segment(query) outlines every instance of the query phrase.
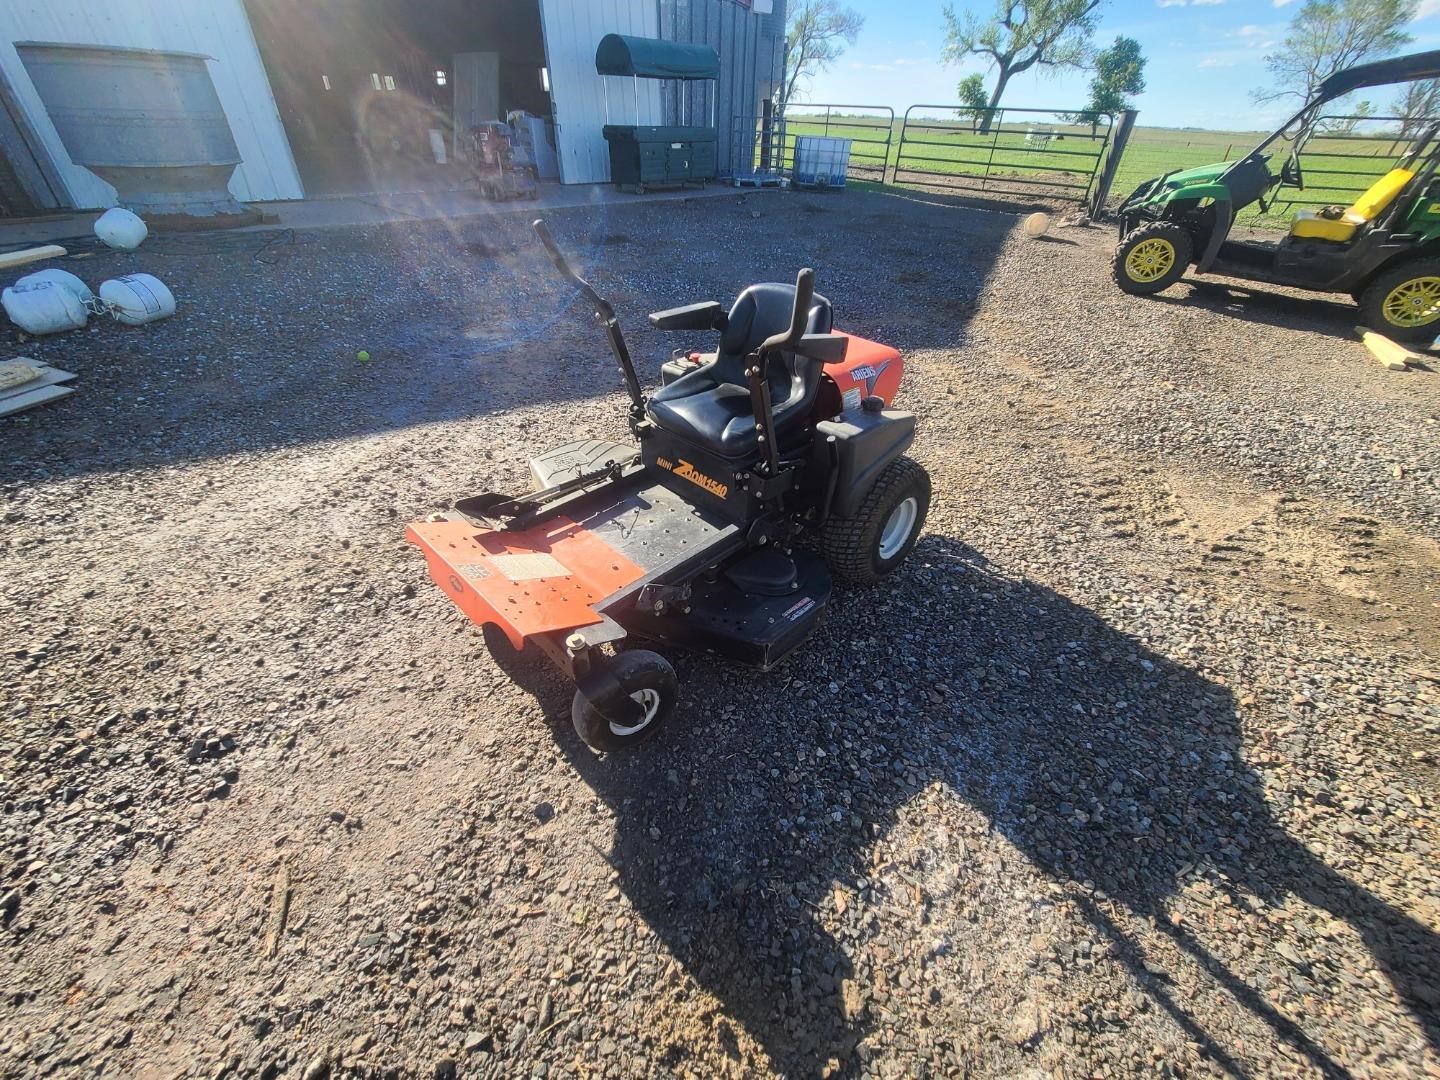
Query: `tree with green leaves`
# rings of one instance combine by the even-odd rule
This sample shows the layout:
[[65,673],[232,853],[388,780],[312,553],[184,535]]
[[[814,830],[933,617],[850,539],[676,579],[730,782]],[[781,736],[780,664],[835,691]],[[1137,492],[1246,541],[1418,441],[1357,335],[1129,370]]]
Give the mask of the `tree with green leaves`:
[[1280,49],[1264,58],[1273,85],[1253,91],[1254,100],[1261,104],[1287,99],[1307,100],[1327,77],[1359,63],[1391,56],[1414,39],[1404,28],[1417,16],[1418,0],[1307,0],[1292,21]]
[[1067,118],[1072,123],[1085,123],[1090,125],[1092,139],[1096,136],[1099,121],[1103,115],[1113,115],[1131,107],[1130,97],[1144,92],[1145,88],[1144,70],[1147,62],[1141,51],[1140,44],[1134,39],[1120,34],[1109,48],[1097,53],[1094,62],[1094,75],[1091,80],[1089,100],[1083,109]]
[[989,131],[994,113],[1011,78],[1033,68],[1054,71],[1065,67],[1084,68],[1089,62],[1096,15],[1105,0],[997,0],[993,14],[984,21],[968,10],[962,18],[949,3],[943,9],[946,26],[945,61],[959,62],[970,56],[982,57],[996,72],[996,80],[988,101],[980,130]]
[[984,87],[984,79],[980,73],[972,73],[964,78],[958,85],[957,90],[962,106],[955,111],[961,118],[970,120],[972,132],[976,129],[985,115],[988,103]]
[[778,107],[783,111],[802,81],[827,68],[843,53],[845,44],[854,44],[864,23],[864,17],[852,8],[842,6],[838,0],[797,0],[792,10],[785,41],[784,70]]

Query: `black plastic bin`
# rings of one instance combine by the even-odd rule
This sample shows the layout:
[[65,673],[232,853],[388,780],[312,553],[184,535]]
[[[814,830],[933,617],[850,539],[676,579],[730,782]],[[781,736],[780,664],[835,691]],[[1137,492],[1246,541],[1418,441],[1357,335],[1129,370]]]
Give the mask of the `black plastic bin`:
[[717,138],[714,128],[622,125],[606,125],[602,132],[608,144],[612,181],[618,185],[642,189],[647,186],[660,187],[705,182],[717,178]]

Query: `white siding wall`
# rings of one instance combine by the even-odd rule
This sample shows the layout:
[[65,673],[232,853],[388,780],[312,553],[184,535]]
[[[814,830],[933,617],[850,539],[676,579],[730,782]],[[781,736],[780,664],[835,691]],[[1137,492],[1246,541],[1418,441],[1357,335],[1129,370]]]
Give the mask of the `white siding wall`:
[[243,160],[230,182],[230,190],[242,202],[301,198],[301,182],[241,0],[0,0],[0,63],[34,129],[47,146],[78,208],[115,205],[115,190],[92,173],[71,163],[14,47],[16,40],[137,47],[204,53],[216,59],[207,64]]
[[[602,136],[608,100],[611,122],[619,124],[663,124],[660,81],[599,76],[595,70],[595,49],[607,33],[654,38],[659,34],[655,0],[539,0],[555,115],[556,145],[563,183],[596,183],[610,180],[608,147]],[[638,120],[635,96],[638,84]]]

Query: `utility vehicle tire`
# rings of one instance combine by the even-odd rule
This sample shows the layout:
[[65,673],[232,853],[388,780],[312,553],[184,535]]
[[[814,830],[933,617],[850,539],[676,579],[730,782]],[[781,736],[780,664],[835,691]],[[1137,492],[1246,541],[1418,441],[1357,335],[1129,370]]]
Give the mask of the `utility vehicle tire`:
[[1152,295],[1162,291],[1180,280],[1193,258],[1193,241],[1189,232],[1178,224],[1163,221],[1149,223],[1133,230],[1119,242],[1112,260],[1112,278],[1121,290],[1132,295]]
[[1364,324],[1398,342],[1430,342],[1440,335],[1440,258],[1412,260],[1378,275],[1358,296]]
[[854,585],[873,583],[889,575],[907,556],[914,545],[925,522],[931,495],[931,481],[926,469],[907,457],[900,457],[887,466],[851,517],[832,516],[820,530],[819,541],[820,551],[835,576]]
[[646,711],[644,717],[635,725],[627,727],[612,722],[598,711],[581,691],[577,690],[572,703],[572,721],[576,732],[585,743],[597,751],[612,752],[636,746],[653,737],[673,713],[678,696],[678,681],[673,667],[662,656],[647,650],[630,650],[619,654],[611,664],[611,670],[624,691]]

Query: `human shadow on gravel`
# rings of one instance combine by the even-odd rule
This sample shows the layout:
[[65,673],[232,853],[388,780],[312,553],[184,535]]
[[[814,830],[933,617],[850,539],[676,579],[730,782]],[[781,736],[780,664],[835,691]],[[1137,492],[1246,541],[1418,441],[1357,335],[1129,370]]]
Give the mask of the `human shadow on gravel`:
[[[596,757],[559,724],[556,741],[581,775],[614,812],[617,824],[610,859],[634,908],[699,985],[723,1001],[726,1019],[744,1026],[784,1075],[854,1074],[872,1052],[864,1041],[897,996],[914,996],[912,1018],[930,1011],[918,985],[881,987],[884,962],[871,955],[874,847],[917,793],[938,779],[979,810],[1044,873],[1106,894],[1153,923],[1245,1009],[1327,1075],[1347,1075],[1318,1034],[1218,960],[1184,922],[1171,923],[1168,904],[1191,872],[1271,904],[1291,895],[1350,923],[1403,998],[1432,1046],[1440,1047],[1433,981],[1440,964],[1438,936],[1321,861],[1273,818],[1259,776],[1244,762],[1241,725],[1230,689],[1156,653],[1048,588],[991,574],[982,557],[961,543],[930,534],[895,578],[877,590],[838,590],[826,627],[774,674],[753,674],[678,655],[683,711],[659,740],[625,756]],[[1223,1023],[1091,900],[1081,901],[1091,920],[1145,990],[1214,1061],[1238,1076],[1248,1072]],[[1261,961],[1300,994],[1327,995],[1342,974],[1293,938],[1298,960]],[[829,933],[817,913],[833,911],[837,883],[854,898],[840,934]],[[943,937],[951,928],[918,922],[913,936],[887,943],[892,952]],[[939,1045],[965,1043],[964,1030],[933,1034]],[[909,1037],[887,1024],[887,1039]]]

